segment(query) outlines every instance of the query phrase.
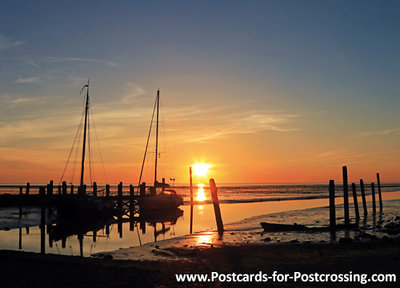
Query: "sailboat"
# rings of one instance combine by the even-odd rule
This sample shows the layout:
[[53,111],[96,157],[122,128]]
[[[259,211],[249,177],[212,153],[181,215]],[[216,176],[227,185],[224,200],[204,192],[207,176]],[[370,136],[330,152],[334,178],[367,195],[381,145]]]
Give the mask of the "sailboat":
[[[89,128],[89,119],[88,114],[90,106],[89,87],[89,81],[84,85],[80,93],[82,93],[86,88],[84,115],[84,123],[82,151],[81,165],[80,184],[78,188],[78,197],[64,197],[56,200],[55,205],[58,211],[59,216],[66,218],[70,218],[72,217],[78,219],[83,215],[86,220],[92,220],[107,219],[115,213],[113,203],[108,199],[100,198],[86,195],[86,186],[84,183],[85,159],[87,146],[86,146],[87,142],[90,143],[88,132]],[[63,179],[65,173],[70,159],[71,153],[75,144],[75,139],[65,167],[61,177],[60,184]]]
[[[155,160],[154,181],[154,185],[150,187],[150,194],[146,194],[142,195],[139,199],[139,206],[140,210],[145,211],[155,211],[171,209],[175,209],[183,204],[183,198],[178,195],[175,190],[171,189],[169,184],[165,183],[165,179],[163,177],[162,182],[157,181],[158,155],[159,155],[158,148],[158,141],[159,119],[159,108],[160,92],[161,91],[157,90],[157,94],[155,102],[149,131],[146,146],[140,175],[139,180],[139,186],[143,173],[143,169],[146,158],[149,141],[154,120],[155,113],[156,111],[156,130],[155,153]],[[161,192],[157,194],[157,188],[161,188]]]

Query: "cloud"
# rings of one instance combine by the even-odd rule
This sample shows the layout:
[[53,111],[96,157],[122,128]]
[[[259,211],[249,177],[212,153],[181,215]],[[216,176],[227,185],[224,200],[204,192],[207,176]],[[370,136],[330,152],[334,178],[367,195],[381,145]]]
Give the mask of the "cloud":
[[11,49],[15,47],[17,47],[23,44],[23,42],[22,41],[18,41],[12,40],[3,36],[0,35],[0,52]]
[[14,83],[26,84],[27,83],[36,83],[40,81],[41,80],[37,77],[26,77],[22,78],[19,78],[14,81]]
[[12,99],[11,102],[13,104],[15,104],[28,103],[36,101],[36,98],[26,98],[22,97],[20,98]]
[[128,92],[122,97],[121,102],[125,104],[131,103],[131,102],[135,100],[140,96],[144,95],[146,92],[146,90],[142,86],[137,84],[133,82],[127,82],[126,85]]
[[86,58],[68,57],[47,57],[47,60],[51,62],[64,62],[68,61],[77,62],[84,62],[95,63],[104,64],[110,67],[118,67],[118,66],[115,62],[99,59]]
[[[200,110],[197,109],[187,110],[188,114],[181,114],[180,117],[187,118],[191,111],[193,115],[196,115],[198,125],[194,125],[190,128],[190,123],[183,129],[171,131],[169,132],[175,132],[177,138],[182,138],[189,142],[204,142],[212,139],[229,137],[233,135],[248,134],[253,134],[265,131],[288,132],[294,132],[299,130],[298,128],[290,127],[289,125],[292,119],[299,117],[298,115],[286,113],[276,113],[261,111],[239,112],[228,112],[220,108],[219,111],[211,111],[206,109]],[[185,128],[184,136],[178,136],[178,133],[182,133]],[[212,119],[212,123],[208,123],[208,119]],[[176,118],[175,121],[183,122]]]
[[373,131],[366,131],[358,133],[359,134],[355,137],[358,138],[373,136],[382,136],[396,134],[400,133],[400,128],[396,128],[392,129],[388,129]]

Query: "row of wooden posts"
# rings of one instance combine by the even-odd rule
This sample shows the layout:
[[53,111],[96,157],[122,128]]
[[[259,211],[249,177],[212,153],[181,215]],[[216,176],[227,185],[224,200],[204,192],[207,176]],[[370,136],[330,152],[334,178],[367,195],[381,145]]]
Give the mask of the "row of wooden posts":
[[[57,194],[63,196],[72,195],[85,197],[89,195],[87,195],[87,185],[77,186],[77,195],[75,191],[75,187],[72,183],[68,188],[66,181],[62,181],[62,185],[54,186],[52,179],[50,183],[45,186],[39,186],[39,194],[46,194],[50,196],[54,195],[54,188],[57,187]],[[106,198],[110,196],[110,184],[105,185],[104,189],[99,190],[96,182],[93,182],[92,187],[92,195],[97,198],[99,192],[105,192],[105,196]],[[139,187],[139,195],[143,197],[146,193],[146,183],[143,182]],[[123,184],[121,181],[118,185],[117,196],[123,197]],[[25,195],[30,195],[31,189],[31,185],[29,181],[25,187]],[[136,190],[132,184],[129,187],[129,192],[130,196],[136,196],[134,192]],[[23,196],[23,186],[19,186],[19,194]],[[42,193],[40,192],[42,189]]]
[[[349,200],[349,191],[348,193],[349,188],[347,170],[347,166],[342,166],[343,182],[343,187],[344,209],[344,222],[345,226],[350,225]],[[330,227],[335,229],[336,225],[336,218],[335,195],[335,185],[334,180],[329,180],[329,196],[330,218]],[[356,221],[358,224],[360,217],[356,187],[356,183],[352,183],[351,188],[352,186],[353,201],[355,212]],[[363,179],[360,179],[360,186],[362,201],[363,206],[364,216],[368,216],[368,212],[365,194],[365,188]],[[379,198],[380,212],[384,211],[383,210],[382,195],[381,191],[380,176],[377,172],[377,185]],[[375,189],[375,185],[372,181],[371,185],[372,205],[372,209],[374,216],[376,213],[376,202]]]

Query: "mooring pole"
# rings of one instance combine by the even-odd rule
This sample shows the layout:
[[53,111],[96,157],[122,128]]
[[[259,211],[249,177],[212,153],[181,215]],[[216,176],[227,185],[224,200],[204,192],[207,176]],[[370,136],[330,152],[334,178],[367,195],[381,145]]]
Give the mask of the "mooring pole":
[[363,179],[360,179],[360,187],[362,198],[364,212],[364,216],[368,215],[367,205],[366,201],[365,190]]
[[41,254],[45,254],[45,188],[40,186],[39,191],[41,206],[41,213],[40,230],[40,234]]
[[27,182],[26,189],[26,195],[29,195],[30,189],[30,182]]
[[381,190],[380,177],[379,173],[377,173],[377,178],[378,192],[379,196],[380,208],[380,212],[384,211],[383,210],[383,203]]
[[330,180],[329,185],[329,198],[330,216],[330,227],[331,229],[335,229],[336,225],[336,221],[335,202],[335,187],[334,180]]
[[354,207],[355,211],[356,220],[358,223],[360,218],[358,206],[358,202],[356,190],[356,186],[355,183],[352,183],[353,202]]
[[371,190],[373,209],[373,214],[376,214],[376,205],[375,190],[375,185],[372,181],[371,186]]
[[214,209],[216,220],[218,230],[219,238],[223,238],[222,237],[224,231],[222,219],[221,214],[218,197],[217,192],[217,188],[214,179],[210,179],[209,181],[212,198]]
[[343,177],[343,188],[344,206],[344,215],[345,225],[349,225],[350,223],[349,215],[349,211],[348,192],[348,184],[347,167],[345,166],[342,167]]
[[192,234],[193,222],[193,191],[192,174],[192,168],[190,165],[189,169],[190,179],[190,203],[191,207],[190,214],[190,234]]

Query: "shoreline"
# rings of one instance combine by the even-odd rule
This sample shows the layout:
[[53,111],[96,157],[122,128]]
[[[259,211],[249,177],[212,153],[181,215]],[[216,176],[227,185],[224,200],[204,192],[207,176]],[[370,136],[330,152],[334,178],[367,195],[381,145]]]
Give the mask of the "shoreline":
[[[395,273],[399,279],[398,266],[400,262],[400,239],[393,240],[382,240],[359,243],[337,244],[319,243],[294,243],[263,245],[250,244],[238,246],[226,246],[218,248],[174,249],[174,253],[180,254],[187,259],[175,261],[144,261],[85,258],[74,256],[52,255],[44,255],[27,252],[0,250],[0,256],[3,268],[1,272],[2,281],[6,287],[144,287],[202,287],[242,287],[267,285],[263,283],[222,283],[218,282],[208,283],[176,283],[175,273],[210,273],[214,271],[221,273],[257,273],[261,271],[268,273],[275,271],[282,273],[291,273],[298,271],[305,273],[359,273]],[[275,283],[269,282],[267,287],[322,287],[317,283]],[[324,287],[360,287],[360,283],[325,283]],[[363,287],[382,287],[382,283],[369,283]],[[398,283],[385,283],[384,287],[397,287]]]

